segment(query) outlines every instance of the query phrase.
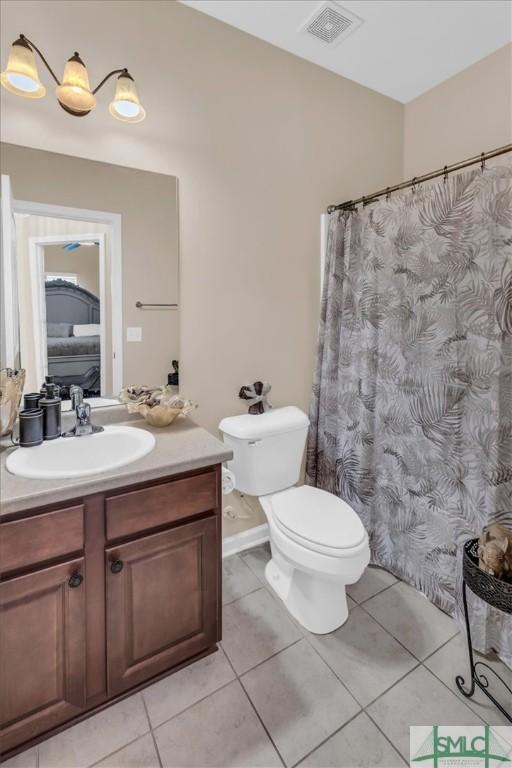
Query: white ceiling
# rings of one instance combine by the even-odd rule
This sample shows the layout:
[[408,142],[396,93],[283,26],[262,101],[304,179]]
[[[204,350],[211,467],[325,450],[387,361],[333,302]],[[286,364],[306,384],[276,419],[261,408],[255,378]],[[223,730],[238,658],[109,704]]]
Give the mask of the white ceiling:
[[364,23],[336,47],[328,46],[299,31],[311,14],[322,4],[322,0],[180,0],[187,5],[294,54],[393,98],[405,103],[483,58],[512,40],[512,2],[508,0],[376,0],[343,0],[338,4],[362,18]]

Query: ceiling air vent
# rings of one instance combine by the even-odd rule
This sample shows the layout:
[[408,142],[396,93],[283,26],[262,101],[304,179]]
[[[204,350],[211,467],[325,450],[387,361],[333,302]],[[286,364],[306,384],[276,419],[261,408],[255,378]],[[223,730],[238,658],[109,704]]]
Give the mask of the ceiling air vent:
[[359,26],[361,25],[363,20],[351,12],[334,2],[323,2],[315,11],[305,24],[301,27],[301,31],[309,34],[328,45],[336,45],[340,42]]

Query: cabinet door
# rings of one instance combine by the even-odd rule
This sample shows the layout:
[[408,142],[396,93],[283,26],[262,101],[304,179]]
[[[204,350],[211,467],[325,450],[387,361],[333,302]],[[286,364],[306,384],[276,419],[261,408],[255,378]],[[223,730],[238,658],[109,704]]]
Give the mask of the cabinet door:
[[214,516],[107,549],[107,659],[109,696],[118,693],[162,672],[213,645],[217,640],[218,547],[215,516]]
[[4,581],[0,585],[0,714],[2,751],[6,751],[78,714],[85,704],[85,587],[83,583],[84,565],[83,557],[68,562]]

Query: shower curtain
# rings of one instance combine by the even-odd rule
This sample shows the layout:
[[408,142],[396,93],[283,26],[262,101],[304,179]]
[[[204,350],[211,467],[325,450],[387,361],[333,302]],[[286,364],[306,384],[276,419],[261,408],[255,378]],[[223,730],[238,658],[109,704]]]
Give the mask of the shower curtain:
[[[318,355],[311,406],[306,481],[340,496],[356,510],[369,533],[373,562],[384,567],[425,594],[437,607],[455,614],[460,593],[460,544],[479,534],[484,524],[497,523],[512,527],[512,165],[465,172],[426,187],[374,203],[358,211],[335,211],[330,217],[321,312]],[[475,647],[484,652],[493,648],[512,667],[512,618],[473,599]]]

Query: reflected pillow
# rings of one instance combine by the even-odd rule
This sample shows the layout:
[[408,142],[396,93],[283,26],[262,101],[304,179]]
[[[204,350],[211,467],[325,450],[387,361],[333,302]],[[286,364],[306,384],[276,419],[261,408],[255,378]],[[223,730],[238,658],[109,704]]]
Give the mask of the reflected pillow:
[[73,327],[70,323],[47,322],[47,336],[54,338],[63,338],[72,336],[73,332]]
[[100,335],[100,324],[81,324],[73,326],[73,336],[78,337],[91,336]]

